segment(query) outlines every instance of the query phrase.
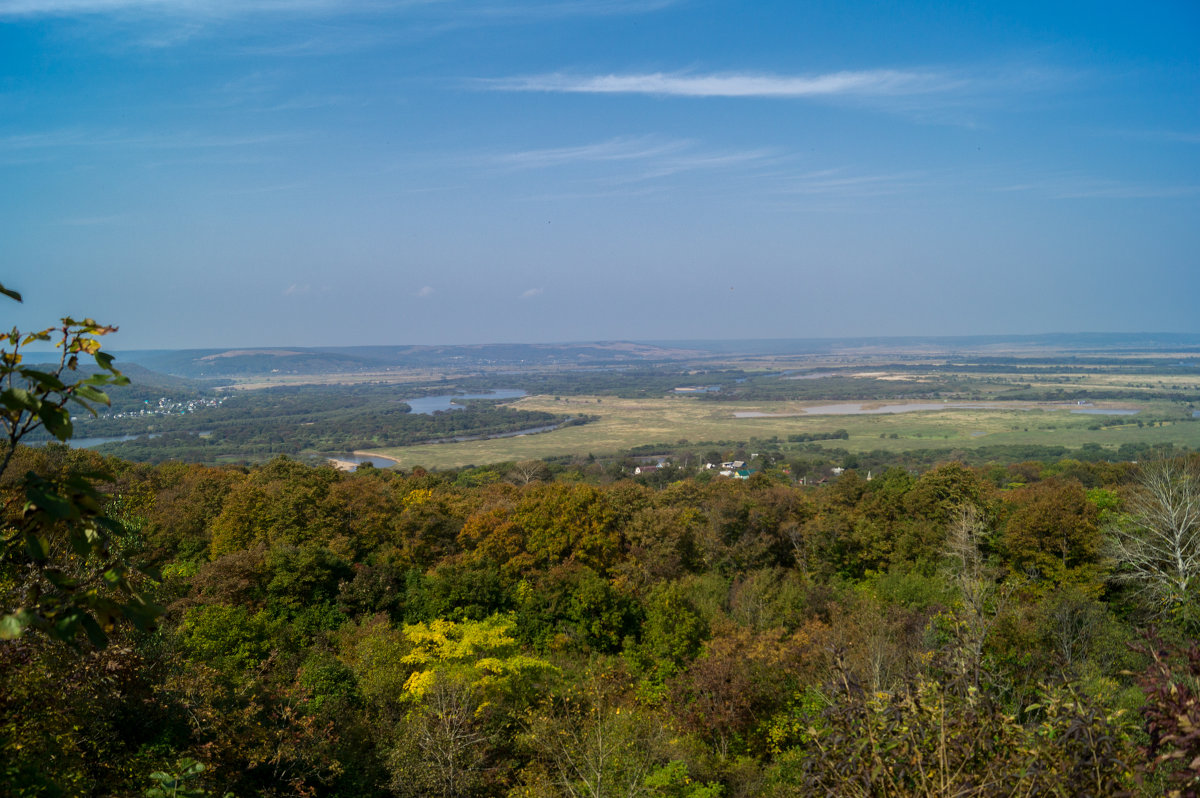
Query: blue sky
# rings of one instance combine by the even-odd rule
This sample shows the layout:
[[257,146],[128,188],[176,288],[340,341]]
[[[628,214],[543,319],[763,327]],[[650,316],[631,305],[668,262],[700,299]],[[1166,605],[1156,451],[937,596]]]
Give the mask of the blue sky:
[[25,293],[23,307],[9,306],[5,324],[41,326],[66,313],[121,325],[117,348],[1030,333],[1061,331],[1200,331],[1200,6],[1195,3],[720,2],[715,0],[0,0],[0,245],[5,283]]

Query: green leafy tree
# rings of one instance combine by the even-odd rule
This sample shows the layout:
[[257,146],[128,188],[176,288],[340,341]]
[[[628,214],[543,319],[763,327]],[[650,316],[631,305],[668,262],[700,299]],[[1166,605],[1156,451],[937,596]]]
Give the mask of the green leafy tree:
[[684,669],[699,653],[704,640],[708,637],[709,626],[701,611],[688,595],[686,589],[678,582],[659,584],[646,601],[646,619],[642,627],[642,638],[640,644],[627,647],[626,654],[631,664],[648,678],[650,692],[661,690],[664,682]]
[[531,764],[522,775],[525,784],[510,795],[574,798],[599,798],[603,796],[644,796],[672,794],[662,788],[672,786],[672,774],[659,773],[659,767],[671,761],[668,729],[660,716],[633,703],[630,699],[630,685],[624,673],[601,668],[592,669],[563,692],[531,711],[526,732],[519,741],[531,756]]
[[[82,631],[94,645],[103,647],[119,621],[124,620],[144,629],[152,625],[159,612],[137,585],[135,574],[120,547],[126,529],[106,513],[98,485],[106,478],[101,472],[83,471],[43,475],[29,471],[17,481],[15,505],[21,508],[6,517],[0,530],[0,639],[17,639],[30,627],[59,640],[74,641]],[[95,405],[110,404],[104,386],[127,384],[128,380],[113,366],[113,356],[101,351],[99,338],[117,329],[88,319],[78,321],[67,316],[57,326],[24,335],[16,328],[0,337],[0,423],[5,441],[0,459],[0,478],[10,468],[19,443],[33,431],[43,428],[60,441],[67,441],[75,434],[69,407],[77,406],[95,414]],[[40,343],[52,343],[57,350],[57,362],[47,366],[28,366],[23,348]],[[21,302],[20,294],[0,285],[1,294]],[[80,360],[86,357],[94,361],[94,370],[85,370]]]
[[150,779],[155,782],[155,786],[147,790],[144,794],[147,798],[206,798],[212,794],[199,785],[199,779],[205,770],[205,764],[190,758],[183,758],[177,764],[177,768],[174,772],[156,771],[150,775]]

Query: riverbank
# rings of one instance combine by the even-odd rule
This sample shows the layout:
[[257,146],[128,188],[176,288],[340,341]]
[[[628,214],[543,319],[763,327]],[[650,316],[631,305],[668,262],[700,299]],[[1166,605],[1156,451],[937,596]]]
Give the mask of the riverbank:
[[325,459],[331,466],[340,471],[352,472],[362,465],[368,463],[377,468],[390,468],[399,464],[395,458],[383,456],[369,451],[354,451],[353,453],[339,457],[330,457]]

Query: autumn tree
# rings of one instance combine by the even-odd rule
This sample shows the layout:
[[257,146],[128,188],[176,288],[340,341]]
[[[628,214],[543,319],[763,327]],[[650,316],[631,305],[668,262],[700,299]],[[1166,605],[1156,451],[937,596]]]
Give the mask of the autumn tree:
[[1013,492],[1014,508],[1005,527],[1002,543],[1011,568],[1018,574],[1025,575],[1053,584],[1064,582],[1096,584],[1101,543],[1097,509],[1078,482],[1052,478]]

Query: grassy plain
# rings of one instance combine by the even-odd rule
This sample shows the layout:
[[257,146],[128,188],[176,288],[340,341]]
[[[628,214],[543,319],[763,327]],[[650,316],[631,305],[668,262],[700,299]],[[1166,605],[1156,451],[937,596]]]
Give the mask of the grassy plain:
[[[402,467],[446,468],[567,455],[610,454],[644,444],[684,442],[702,450],[712,443],[787,436],[847,430],[849,439],[820,442],[824,446],[858,452],[876,450],[899,451],[924,448],[963,449],[996,445],[1055,445],[1076,448],[1092,442],[1114,450],[1124,443],[1171,443],[1200,448],[1200,421],[1181,418],[1150,426],[1149,420],[1167,414],[1180,416],[1179,406],[1168,402],[1098,402],[1099,407],[1140,409],[1139,416],[1128,416],[1128,423],[1096,429],[1088,428],[1115,417],[1072,413],[1072,403],[1011,402],[998,407],[952,408],[900,413],[865,415],[797,415],[806,408],[830,402],[773,402],[745,403],[705,402],[692,397],[638,399],[531,396],[512,404],[513,408],[599,416],[599,421],[546,433],[510,438],[374,450],[370,453],[395,458]],[[733,414],[743,412],[769,413],[770,417],[738,418]]]

